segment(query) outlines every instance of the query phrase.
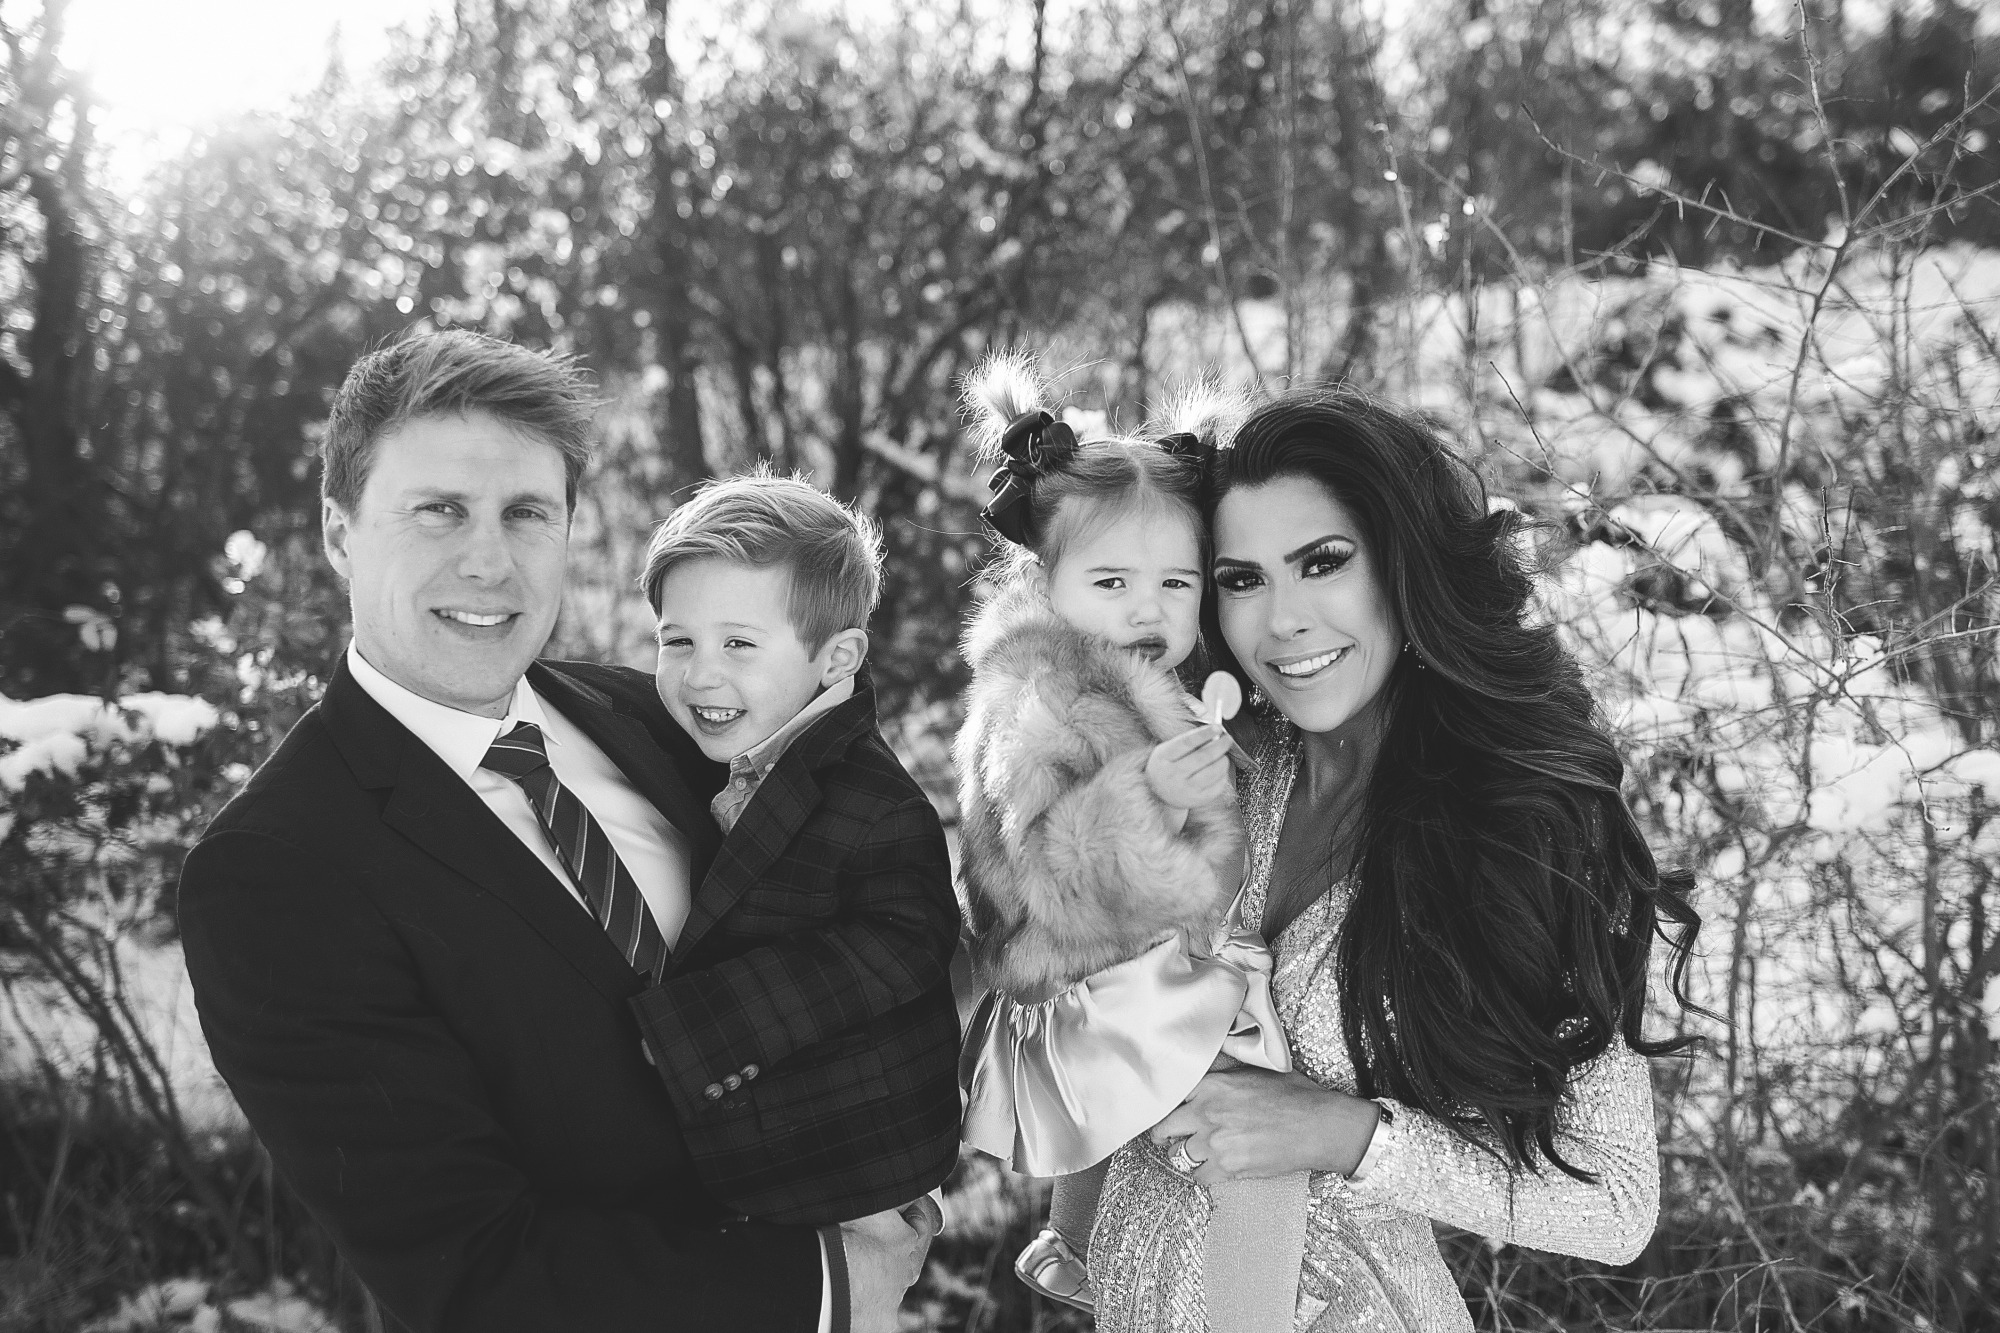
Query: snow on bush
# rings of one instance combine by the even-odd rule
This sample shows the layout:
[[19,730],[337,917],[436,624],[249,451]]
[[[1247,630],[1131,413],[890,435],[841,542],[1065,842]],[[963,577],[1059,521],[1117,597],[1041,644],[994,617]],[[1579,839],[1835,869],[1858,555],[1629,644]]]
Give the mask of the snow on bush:
[[148,692],[127,695],[112,703],[93,696],[59,694],[28,701],[15,701],[0,694],[0,740],[14,743],[0,758],[0,788],[18,793],[31,773],[56,773],[72,777],[89,749],[114,743],[141,744],[151,741],[180,746],[190,745],[219,720],[219,710],[204,699]]
[[1464,299],[1434,297],[1419,308],[1407,387],[1485,456],[1495,485],[1579,540],[1548,586],[1545,608],[1587,666],[1629,763],[1632,794],[1661,848],[1699,871],[1705,927],[1696,997],[1734,1021],[1732,1055],[1695,1064],[1685,1111],[1697,1135],[1734,1116],[1733,1132],[1837,1141],[1916,1077],[1909,1052],[1961,1005],[2000,1036],[2000,1007],[1982,951],[1991,935],[1993,869],[2000,857],[2000,735],[1996,735],[2000,463],[1991,433],[2000,403],[2000,253],[1956,248],[1801,252],[1773,267],[1707,273],[1656,266],[1643,276],[1484,290],[1472,339]]
[[177,944],[171,937],[171,897],[181,860],[221,801],[241,782],[261,737],[203,698],[140,692],[111,700],[68,694],[21,702],[0,696],[0,930],[10,945],[0,973],[0,1080],[22,1089],[69,1088],[76,1097],[110,1080],[174,1138],[237,1131],[242,1119],[214,1071],[200,1033]]
[[[1691,1070],[1672,1131],[1702,1153],[1719,1140],[1858,1144],[1857,1126],[1908,1120],[1923,1061],[1961,1020],[2000,1035],[2000,972],[1991,960],[2000,847],[2000,547],[2000,251],[1901,244],[1838,248],[1838,239],[1761,268],[1526,275],[1397,304],[1376,313],[1390,397],[1432,413],[1481,463],[1496,491],[1574,539],[1546,588],[1545,609],[1585,664],[1628,763],[1629,792],[1661,853],[1697,870],[1704,923],[1694,995],[1729,1020]],[[1246,303],[1240,324],[1226,312],[1163,311],[1154,378],[1169,383],[1213,366],[1232,380],[1324,363],[1330,317],[1288,349],[1289,327]]]

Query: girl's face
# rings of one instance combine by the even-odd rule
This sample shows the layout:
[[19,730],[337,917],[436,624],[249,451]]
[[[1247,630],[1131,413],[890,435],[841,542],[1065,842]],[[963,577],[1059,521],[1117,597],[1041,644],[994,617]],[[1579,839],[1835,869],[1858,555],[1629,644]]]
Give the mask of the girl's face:
[[1214,569],[1221,633],[1240,664],[1286,717],[1308,733],[1327,733],[1343,725],[1375,701],[1394,666],[1403,639],[1396,614],[1382,587],[1378,567],[1351,512],[1318,483],[1306,478],[1286,477],[1229,491],[1216,508]]
[[1046,576],[1049,597],[1057,614],[1073,627],[1098,635],[1171,668],[1179,666],[1192,651],[1198,637],[1202,581],[1199,540],[1192,518],[1184,514],[1134,509],[1093,525],[1066,545]]

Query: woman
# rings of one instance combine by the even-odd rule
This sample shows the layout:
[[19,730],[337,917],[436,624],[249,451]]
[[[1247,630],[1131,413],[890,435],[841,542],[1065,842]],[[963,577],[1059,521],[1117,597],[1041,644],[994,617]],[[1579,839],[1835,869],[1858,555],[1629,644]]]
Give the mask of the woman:
[[1516,542],[1519,515],[1487,507],[1481,485],[1445,444],[1417,420],[1348,393],[1289,397],[1256,410],[1211,462],[1214,592],[1210,642],[1259,701],[1247,739],[1259,762],[1242,795],[1254,867],[1243,914],[1276,948],[1274,990],[1297,1066],[1289,1075],[1249,1069],[1209,1074],[1186,1104],[1114,1157],[1088,1259],[1103,1333],[1230,1327],[1228,1311],[1206,1311],[1201,1262],[1209,1182],[1312,1172],[1295,1318],[1298,1329],[1470,1330],[1470,1319],[1433,1240],[1433,1217],[1508,1242],[1615,1263],[1634,1258],[1653,1230],[1660,1180],[1646,1058],[1687,1044],[1641,1037],[1651,939],[1666,920],[1680,927],[1669,951],[1676,1000],[1698,918],[1683,896],[1687,877],[1661,873],[1620,796],[1621,765],[1576,666],[1550,627],[1530,621],[1531,580]]

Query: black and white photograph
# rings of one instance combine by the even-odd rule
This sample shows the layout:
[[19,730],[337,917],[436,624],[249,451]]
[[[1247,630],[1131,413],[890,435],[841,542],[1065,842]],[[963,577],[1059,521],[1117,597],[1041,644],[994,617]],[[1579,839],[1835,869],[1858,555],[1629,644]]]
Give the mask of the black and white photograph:
[[2000,1333],[2000,3],[1955,0],[0,0],[0,1333]]

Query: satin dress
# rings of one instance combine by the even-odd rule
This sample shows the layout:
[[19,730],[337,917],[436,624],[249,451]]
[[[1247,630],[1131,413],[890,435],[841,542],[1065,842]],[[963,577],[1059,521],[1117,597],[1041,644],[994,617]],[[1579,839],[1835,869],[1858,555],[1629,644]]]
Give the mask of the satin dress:
[[[1504,1242],[1610,1262],[1629,1262],[1650,1237],[1659,1207],[1659,1160],[1648,1069],[1643,1059],[1621,1043],[1577,1069],[1557,1113],[1558,1144],[1566,1159],[1599,1175],[1589,1184],[1550,1168],[1538,1173],[1515,1171],[1423,1112],[1391,1104],[1396,1116],[1388,1147],[1363,1182],[1314,1172],[1294,1322],[1295,1333],[1470,1333],[1473,1324],[1432,1233],[1433,1218]],[[1206,1310],[1200,1259],[1210,1204],[1204,1189],[1169,1166],[1164,1153],[1142,1134],[1112,1157],[1088,1254],[1099,1333],[1206,1333],[1230,1328],[1228,1313]],[[1298,1069],[1325,1087],[1353,1093],[1357,1083],[1341,1032],[1333,954],[1353,885],[1333,884],[1274,940],[1273,996]],[[1243,799],[1252,860],[1242,919],[1261,920],[1279,828],[1302,748],[1296,731],[1288,727],[1264,747]]]
[[1130,1138],[1151,1128],[1181,1103],[1220,1056],[1282,1072],[1292,1067],[1270,994],[1271,954],[1261,938],[1240,928],[1235,908],[1215,939],[1198,945],[1177,931],[1136,957],[1091,975],[1046,1001],[1025,1004],[990,992],[970,1022],[961,1058],[961,1084],[967,1091],[962,1138],[1025,1174],[1041,1177],[1072,1174],[1104,1161]]

